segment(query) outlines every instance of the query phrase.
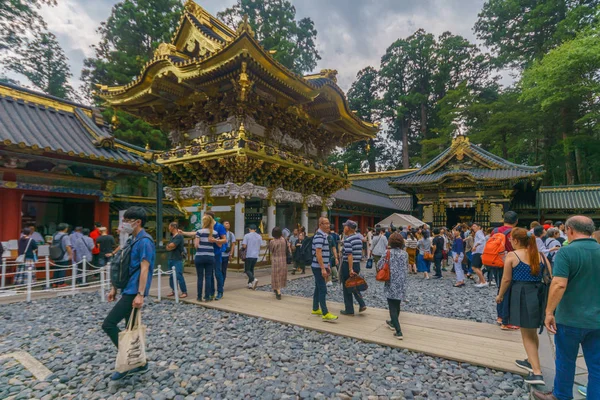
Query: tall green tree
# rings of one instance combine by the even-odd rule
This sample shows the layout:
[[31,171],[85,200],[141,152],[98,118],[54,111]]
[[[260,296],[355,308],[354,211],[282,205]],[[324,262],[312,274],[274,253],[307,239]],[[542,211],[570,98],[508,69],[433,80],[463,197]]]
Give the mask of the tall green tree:
[[600,0],[487,0],[479,14],[474,29],[477,35],[495,54],[497,65],[502,67],[523,68],[531,64],[534,60],[542,58],[548,51],[565,41],[574,38],[581,29],[597,20],[598,16],[597,8]]
[[575,39],[566,42],[551,51],[524,73],[522,81],[522,100],[533,102],[538,110],[543,113],[547,120],[551,120],[560,132],[561,141],[559,145],[562,152],[562,161],[559,165],[564,171],[567,184],[582,183],[597,180],[600,176],[600,163],[597,156],[600,149],[600,130],[598,126],[600,115],[600,74],[600,28],[582,32]]
[[28,42],[28,38],[43,33],[46,28],[45,22],[38,11],[43,5],[56,6],[56,0],[4,0],[0,2],[0,52],[11,51],[19,51],[25,49]]
[[[351,109],[362,119],[369,122],[374,122],[378,108],[377,87],[378,72],[373,68],[369,66],[359,71],[357,75],[357,79],[352,85],[347,94],[349,104]],[[352,160],[357,159],[361,161],[366,161],[369,172],[377,172],[376,161],[380,152],[376,142],[373,138],[368,140],[354,143],[346,149],[346,153]]]
[[[128,83],[139,74],[143,66],[153,55],[155,49],[161,42],[169,42],[174,31],[177,26],[183,7],[179,0],[124,0],[113,7],[111,14],[107,20],[101,24],[97,31],[101,36],[100,42],[93,47],[95,51],[95,57],[84,60],[84,65],[81,78],[86,83],[87,93],[90,97],[95,89],[95,84],[120,85]],[[154,149],[164,149],[167,145],[167,136],[159,130],[129,115],[119,112],[118,117],[120,124],[114,132],[115,136],[136,145],[143,146],[148,144]]]
[[68,60],[63,50],[53,34],[45,32],[40,34],[28,44],[27,49],[19,49],[16,56],[12,56],[7,59],[6,64],[8,69],[23,75],[37,88],[45,93],[62,98],[72,98],[73,90],[68,80],[72,77],[69,66]]
[[379,89],[382,93],[381,114],[386,123],[388,139],[397,143],[395,152],[402,148],[402,168],[409,168],[412,163],[425,162],[442,150],[451,138],[452,120],[440,118],[440,101],[451,91],[463,85],[468,92],[475,95],[488,85],[493,84],[494,80],[490,75],[489,61],[476,46],[463,37],[446,32],[436,38],[421,29],[405,39],[399,39],[388,48],[381,60]]
[[235,5],[217,14],[227,25],[234,26],[240,22],[244,15],[248,15],[248,20],[255,33],[257,39],[265,49],[275,51],[274,58],[288,68],[295,72],[300,74],[312,71],[320,58],[315,42],[317,34],[313,21],[308,17],[296,21],[296,8],[287,0],[238,0]]
[[382,93],[381,110],[381,116],[387,127],[385,134],[395,145],[393,150],[391,145],[386,152],[387,159],[393,159],[393,153],[401,151],[402,161],[397,167],[409,168],[409,139],[413,105],[408,103],[408,98],[411,88],[411,82],[409,76],[409,42],[404,39],[398,39],[388,47],[381,60],[379,87]]

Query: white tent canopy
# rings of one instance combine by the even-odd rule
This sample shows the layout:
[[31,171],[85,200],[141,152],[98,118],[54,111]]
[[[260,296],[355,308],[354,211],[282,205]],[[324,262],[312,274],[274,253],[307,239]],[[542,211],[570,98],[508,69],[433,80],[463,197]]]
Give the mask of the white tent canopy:
[[394,213],[378,223],[379,226],[384,227],[389,227],[391,223],[395,227],[405,227],[410,226],[414,228],[424,225],[425,223],[413,216],[404,214]]

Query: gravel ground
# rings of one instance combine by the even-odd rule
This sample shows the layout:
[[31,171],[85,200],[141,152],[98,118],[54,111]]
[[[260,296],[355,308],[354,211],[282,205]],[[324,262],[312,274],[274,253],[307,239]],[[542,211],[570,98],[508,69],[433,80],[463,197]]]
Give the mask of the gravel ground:
[[[495,324],[497,315],[495,299],[497,292],[497,286],[479,289],[474,287],[475,282],[467,279],[465,287],[454,289],[455,275],[449,272],[444,272],[444,278],[437,280],[433,279],[425,280],[422,274],[409,275],[407,291],[407,302],[402,303],[402,310],[420,314],[431,315],[450,318]],[[387,309],[388,305],[383,290],[383,283],[375,281],[375,269],[366,270],[363,266],[361,272],[368,282],[369,287],[367,291],[363,293],[367,306]],[[306,297],[312,297],[314,289],[314,277],[310,274],[308,278],[288,281],[287,287],[282,290],[282,294]],[[342,288],[340,284],[336,284],[328,288],[327,300],[343,302]],[[258,288],[258,290],[271,291],[270,285]],[[355,301],[355,309],[359,308]],[[340,310],[331,310],[335,313]]]
[[520,376],[423,355],[405,350],[395,349],[263,320],[169,301],[145,305],[144,323],[148,326],[148,349],[151,370],[145,375],[128,378],[116,384],[109,381],[117,352],[99,327],[111,304],[98,302],[96,295],[81,294],[73,298],[60,298],[0,306],[0,354],[20,349],[25,350],[44,363],[54,373],[44,382],[37,381],[25,370],[9,360],[0,360],[0,398],[31,399],[178,399],[315,399],[324,398],[347,399],[507,399],[528,398]]

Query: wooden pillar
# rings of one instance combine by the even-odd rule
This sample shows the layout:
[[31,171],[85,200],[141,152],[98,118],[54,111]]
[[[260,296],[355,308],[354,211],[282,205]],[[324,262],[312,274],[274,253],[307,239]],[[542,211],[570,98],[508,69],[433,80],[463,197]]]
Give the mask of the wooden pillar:
[[109,207],[110,203],[106,202],[102,202],[97,199],[96,198],[94,206],[94,222],[99,222],[105,227],[109,228],[109,215],[110,211]]
[[339,219],[339,215],[335,215],[334,218],[335,231],[338,232],[339,232],[340,228]]
[[18,190],[13,190],[9,189],[7,190],[0,190],[0,219],[2,222],[0,225],[0,240],[5,241],[19,239],[21,230],[22,198],[22,192]]

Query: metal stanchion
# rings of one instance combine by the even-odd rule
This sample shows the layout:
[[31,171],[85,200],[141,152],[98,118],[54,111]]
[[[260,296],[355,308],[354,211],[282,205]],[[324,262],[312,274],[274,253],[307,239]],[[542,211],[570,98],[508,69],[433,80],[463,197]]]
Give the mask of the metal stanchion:
[[50,263],[49,256],[45,256],[45,271],[46,285],[46,289],[50,289]]
[[158,301],[161,301],[161,275],[162,271],[161,269],[161,265],[158,265],[158,272],[157,270],[158,276],[157,284],[158,296]]
[[87,261],[86,256],[83,256],[82,269],[83,272],[82,277],[82,284],[86,284],[86,275]]
[[76,283],[77,269],[77,265],[78,264],[74,263],[72,265],[72,295],[74,298],[76,287]]
[[111,289],[111,264],[109,261],[106,266],[106,277],[107,285],[109,292]]
[[173,289],[175,297],[175,300],[177,304],[179,303],[178,284],[176,271],[176,267],[172,267],[171,270],[172,271],[171,278],[173,282],[174,289]]
[[32,272],[31,267],[27,267],[27,302],[31,302],[31,294],[32,276]]
[[100,277],[100,294],[101,302],[106,302],[105,294],[105,290],[104,285],[105,285],[105,281],[104,277],[105,269],[103,266],[99,271]]
[[5,287],[6,266],[6,258],[2,258],[2,263],[1,278],[0,289],[4,289]]

